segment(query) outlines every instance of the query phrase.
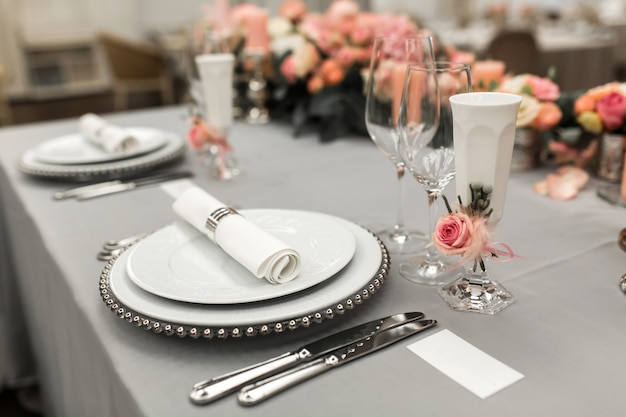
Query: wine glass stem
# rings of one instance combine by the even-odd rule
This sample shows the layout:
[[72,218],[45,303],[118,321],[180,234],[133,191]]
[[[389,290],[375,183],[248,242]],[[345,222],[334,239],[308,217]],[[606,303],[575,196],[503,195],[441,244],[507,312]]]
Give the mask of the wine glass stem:
[[[432,237],[438,218],[439,213],[437,201],[441,193],[440,191],[436,190],[435,191],[431,190],[432,191],[427,191],[428,197],[428,238]],[[429,245],[427,249],[426,257],[425,262],[428,263],[433,264],[437,263],[439,258],[437,249],[433,245]]]
[[397,180],[397,216],[396,223],[394,227],[395,234],[403,234],[405,231],[405,212],[404,214],[405,206],[405,179],[406,167],[402,164],[398,164],[396,168]]

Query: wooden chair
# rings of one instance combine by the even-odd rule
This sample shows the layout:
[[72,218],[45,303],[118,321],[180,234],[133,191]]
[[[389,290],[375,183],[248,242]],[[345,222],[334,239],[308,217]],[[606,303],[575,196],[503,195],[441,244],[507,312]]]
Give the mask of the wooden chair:
[[156,91],[160,93],[163,105],[174,103],[174,95],[172,81],[167,62],[158,49],[149,44],[137,42],[122,38],[110,33],[103,32],[98,36],[108,61],[113,83],[114,99],[114,110],[126,110],[128,106],[129,95],[133,93],[139,93]]
[[5,80],[6,72],[5,68],[0,63],[0,125],[8,125],[12,123],[12,116],[10,108],[8,104],[4,95],[3,85]]
[[506,65],[506,71],[515,74],[531,73],[536,74],[541,66],[540,57],[540,52],[533,33],[528,31],[503,30],[494,36],[485,52],[486,58],[503,61]]

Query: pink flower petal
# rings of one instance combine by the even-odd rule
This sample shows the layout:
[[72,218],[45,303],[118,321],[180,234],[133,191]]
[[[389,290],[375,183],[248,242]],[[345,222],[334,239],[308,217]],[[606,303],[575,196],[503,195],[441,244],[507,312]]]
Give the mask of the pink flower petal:
[[580,168],[573,166],[564,166],[555,171],[558,175],[566,177],[574,183],[579,190],[585,187],[585,186],[589,180],[589,174],[584,170]]
[[546,180],[545,179],[543,180],[538,182],[534,184],[534,191],[542,195],[548,195],[548,185]]
[[578,189],[575,181],[572,177],[568,176],[553,174],[548,174],[547,178],[548,194],[551,197],[557,200],[568,200],[574,198],[578,193]]

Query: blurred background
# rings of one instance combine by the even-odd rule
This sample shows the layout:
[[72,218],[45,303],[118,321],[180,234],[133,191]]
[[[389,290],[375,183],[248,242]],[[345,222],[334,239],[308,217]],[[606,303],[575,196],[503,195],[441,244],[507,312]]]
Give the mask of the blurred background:
[[[180,58],[186,47],[186,32],[192,22],[203,17],[210,2],[199,0],[176,2],[164,0],[0,0],[0,125],[17,124],[81,115],[86,109],[99,113],[181,103],[188,99],[184,77],[181,73]],[[626,20],[623,0],[527,0],[523,1],[469,0],[449,0],[422,2],[407,0],[358,0],[361,9],[377,12],[406,13],[423,27],[433,30],[443,42],[476,53],[477,58],[490,57],[488,47],[495,34],[485,22],[487,18],[492,23],[500,19],[501,26],[531,25],[544,56],[535,72],[543,76],[549,66],[558,65],[556,80],[563,90],[587,88],[614,80],[623,80],[626,63]],[[277,13],[282,0],[257,0],[252,2],[267,9],[272,16]],[[332,0],[307,0],[308,11],[324,12]],[[120,77],[142,80],[131,85],[118,83]],[[231,7],[244,2],[232,0]]]

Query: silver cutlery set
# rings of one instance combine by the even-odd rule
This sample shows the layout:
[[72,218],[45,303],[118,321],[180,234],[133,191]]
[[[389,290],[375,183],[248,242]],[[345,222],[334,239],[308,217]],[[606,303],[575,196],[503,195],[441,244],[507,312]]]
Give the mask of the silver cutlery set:
[[313,377],[381,349],[392,344],[436,325],[437,320],[424,318],[424,314],[419,312],[409,312],[390,316],[359,325],[320,339],[272,359],[194,384],[188,398],[195,404],[200,405],[208,404],[238,390],[238,402],[242,405],[249,406],[257,404],[281,392]]
[[73,198],[80,201],[88,200],[94,198],[132,190],[142,186],[152,185],[168,181],[194,177],[193,173],[189,171],[177,171],[173,172],[161,172],[126,180],[115,180],[102,182],[75,187],[53,193],[53,199],[58,200]]

